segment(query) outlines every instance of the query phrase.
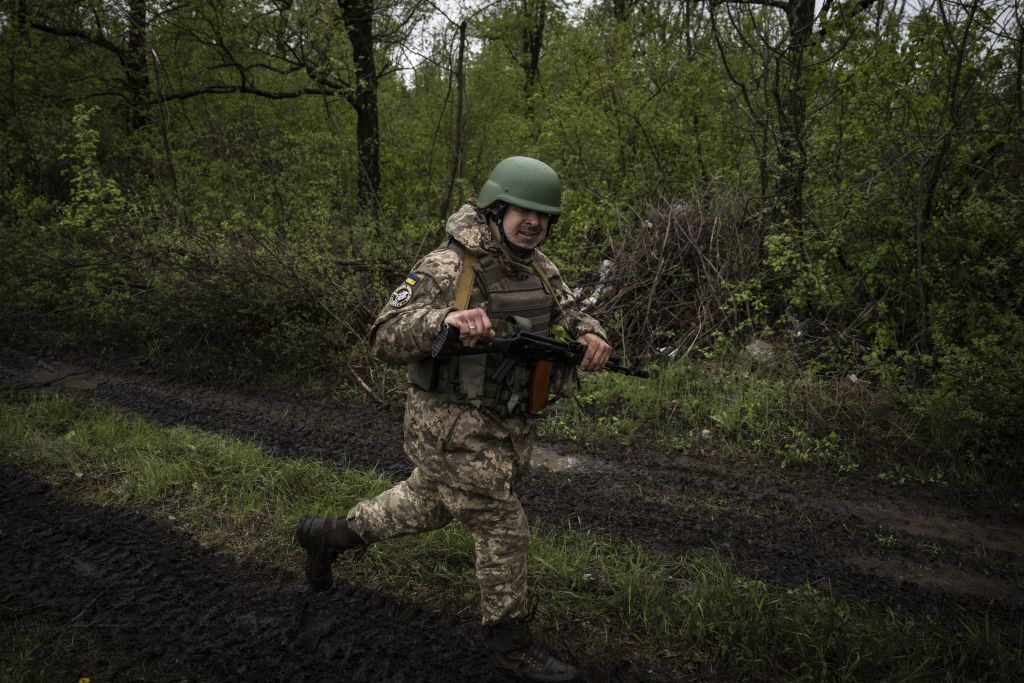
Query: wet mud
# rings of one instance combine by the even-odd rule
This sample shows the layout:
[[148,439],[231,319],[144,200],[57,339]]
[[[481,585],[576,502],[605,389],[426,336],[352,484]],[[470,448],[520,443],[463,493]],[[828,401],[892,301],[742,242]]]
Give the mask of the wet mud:
[[[652,554],[668,557],[709,548],[718,551],[734,570],[783,588],[811,585],[842,598],[907,615],[971,616],[1016,632],[1024,621],[1024,520],[1019,510],[999,502],[886,485],[868,474],[828,472],[812,468],[779,470],[767,464],[722,460],[698,451],[682,454],[641,447],[583,451],[571,443],[547,444],[519,492],[530,520],[549,528],[589,530],[641,544]],[[0,592],[3,619],[29,612],[51,614],[53,623],[111,623],[94,636],[112,652],[140,639],[155,650],[137,665],[170,677],[241,676],[240,662],[281,672],[280,679],[407,680],[489,680],[486,651],[474,625],[354,589],[335,593],[326,604],[308,598],[295,576],[214,556],[135,514],[71,504],[82,523],[66,522],[50,493],[24,494],[35,485],[6,468],[1,541],[4,556],[17,557],[19,571],[6,573]],[[64,392],[93,399],[162,424],[183,424],[259,442],[276,454],[313,458],[381,471],[397,480],[410,472],[401,448],[401,413],[366,400],[305,398],[224,390],[144,375],[95,370],[3,349],[0,353],[0,385]],[[588,667],[596,680],[643,679],[636,671],[626,671],[612,659]],[[132,618],[110,622],[117,606]],[[456,674],[431,676],[435,665]],[[91,547],[107,554],[89,560]]]
[[292,574],[210,552],[168,526],[140,513],[66,501],[55,497],[46,485],[27,477],[0,460],[0,554],[4,559],[0,598],[0,615],[5,623],[53,625],[48,637],[80,642],[51,671],[69,681],[84,676],[100,679],[197,680],[358,680],[362,681],[497,680],[474,625],[348,585],[323,595],[308,593]]

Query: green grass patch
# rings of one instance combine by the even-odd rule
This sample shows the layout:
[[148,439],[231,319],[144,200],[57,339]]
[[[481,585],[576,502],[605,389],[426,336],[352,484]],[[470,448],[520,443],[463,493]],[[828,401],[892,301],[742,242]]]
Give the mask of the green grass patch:
[[70,494],[103,504],[129,505],[155,503],[174,507],[176,518],[204,534],[239,543],[251,551],[276,537],[303,514],[323,514],[350,506],[360,499],[386,489],[389,483],[379,475],[353,470],[340,471],[306,461],[270,457],[257,445],[185,428],[164,428],[88,403],[49,395],[4,405],[0,414],[0,447],[16,464],[57,484],[66,485]]
[[116,680],[120,676],[121,680],[152,680],[155,676],[148,670],[148,662],[144,660],[134,662],[131,671],[115,671],[103,652],[102,637],[98,638],[87,623],[54,624],[48,621],[45,615],[25,615],[11,612],[0,608],[0,681],[7,683],[39,683],[43,681],[76,681],[86,677],[98,681]]
[[[531,581],[546,620],[583,625],[598,641],[629,642],[652,657],[674,658],[726,678],[939,680],[944,678],[1011,680],[1024,669],[1020,648],[1009,644],[1010,637],[964,616],[957,624],[912,619],[858,609],[809,587],[785,592],[731,572],[713,552],[656,559],[638,547],[585,533],[536,530],[531,549]],[[52,395],[8,395],[0,408],[0,451],[22,468],[61,487],[66,495],[107,505],[148,505],[155,515],[166,515],[199,541],[233,553],[245,553],[297,570],[300,562],[290,537],[300,515],[337,513],[387,487],[389,482],[374,474],[332,467],[319,461],[271,457],[258,446],[185,428],[164,428],[88,403]],[[437,605],[476,609],[472,539],[456,524],[445,529],[374,546],[362,562],[345,563],[340,569],[348,579]]]
[[826,378],[785,365],[766,367],[741,358],[733,362],[681,360],[666,366],[652,366],[650,379],[640,380],[611,373],[588,375],[577,398],[554,405],[554,417],[545,424],[543,433],[589,444],[651,442],[671,450],[688,451],[700,443],[732,457],[753,454],[772,459],[781,467],[811,464],[847,471],[857,469],[865,453],[891,454],[908,445],[908,435],[914,428],[911,417],[900,412],[881,392],[850,378]]

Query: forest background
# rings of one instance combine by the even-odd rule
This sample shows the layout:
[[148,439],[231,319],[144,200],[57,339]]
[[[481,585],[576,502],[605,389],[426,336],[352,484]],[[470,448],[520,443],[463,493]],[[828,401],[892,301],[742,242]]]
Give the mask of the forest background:
[[[642,416],[682,448],[719,436],[789,462],[819,459],[853,468],[866,453],[904,458],[923,481],[950,470],[988,480],[1019,481],[1024,408],[1024,197],[1024,36],[1021,0],[922,1],[808,0],[513,0],[434,4],[425,0],[4,1],[0,3],[0,144],[5,162],[0,167],[0,344],[112,355],[221,381],[246,383],[272,374],[333,387],[343,382],[382,400],[395,394],[401,377],[370,359],[365,334],[379,307],[415,260],[442,240],[444,217],[474,193],[496,161],[522,153],[548,161],[564,179],[563,214],[546,248],[630,361],[656,363],[663,381]],[[602,380],[575,408],[599,412],[636,388]],[[690,386],[691,412],[679,406],[681,384]],[[692,412],[703,409],[715,430],[704,429]]]

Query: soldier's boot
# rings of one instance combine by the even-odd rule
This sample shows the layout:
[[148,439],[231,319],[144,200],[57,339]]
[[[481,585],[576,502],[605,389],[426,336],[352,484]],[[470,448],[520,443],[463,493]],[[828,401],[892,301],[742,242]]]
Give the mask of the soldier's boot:
[[368,544],[357,534],[349,528],[347,520],[343,517],[328,517],[324,518],[304,517],[298,523],[295,534],[297,543],[306,551],[305,572],[308,584],[314,591],[325,591],[331,588],[333,581],[331,566],[340,553],[352,549],[364,549]]
[[574,666],[558,659],[535,642],[530,632],[528,622],[522,619],[516,619],[497,623],[488,627],[488,638],[493,651],[493,661],[496,668],[503,672],[514,675],[523,680],[544,683],[565,683],[583,680],[583,672]]

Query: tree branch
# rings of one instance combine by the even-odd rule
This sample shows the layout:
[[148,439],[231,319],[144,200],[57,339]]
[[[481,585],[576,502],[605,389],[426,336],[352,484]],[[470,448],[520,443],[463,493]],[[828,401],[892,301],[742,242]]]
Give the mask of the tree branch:
[[31,27],[42,32],[64,37],[70,37],[84,40],[89,43],[113,53],[120,59],[123,59],[124,53],[122,49],[107,39],[100,35],[95,35],[79,30],[62,27],[52,26],[35,21],[30,21]]
[[721,4],[731,4],[750,5],[769,6],[788,11],[792,3],[781,0],[711,0],[710,5],[712,9]]
[[331,89],[307,87],[289,91],[270,91],[244,84],[240,85],[230,85],[226,84],[209,86],[181,92],[169,94],[157,100],[146,102],[146,106],[155,105],[162,101],[184,100],[203,95],[214,94],[248,94],[269,99],[292,99],[308,95],[320,95],[337,96],[339,92]]

